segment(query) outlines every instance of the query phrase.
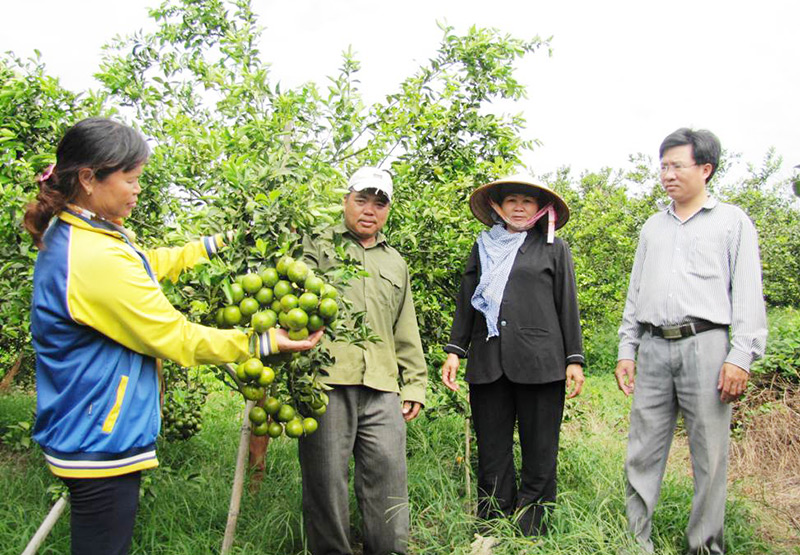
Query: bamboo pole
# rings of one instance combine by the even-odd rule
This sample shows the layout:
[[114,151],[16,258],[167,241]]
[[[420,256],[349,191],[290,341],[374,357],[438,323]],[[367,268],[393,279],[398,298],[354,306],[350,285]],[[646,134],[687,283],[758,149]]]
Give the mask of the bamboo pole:
[[[473,516],[476,514],[475,505],[472,503],[471,496],[472,491],[471,488],[471,419],[468,415],[465,418],[465,455],[464,460],[466,493],[467,501],[470,512]],[[467,394],[467,402],[469,402],[469,394]]]
[[248,457],[250,428],[249,413],[255,404],[254,401],[248,400],[243,413],[239,444],[236,463],[234,479],[227,521],[222,547],[221,554],[225,555],[230,552],[233,544],[237,522],[239,514],[245,474],[246,462]]
[[66,496],[62,496],[54,505],[22,553],[22,555],[34,555],[42,544],[51,531],[67,505],[67,501]]

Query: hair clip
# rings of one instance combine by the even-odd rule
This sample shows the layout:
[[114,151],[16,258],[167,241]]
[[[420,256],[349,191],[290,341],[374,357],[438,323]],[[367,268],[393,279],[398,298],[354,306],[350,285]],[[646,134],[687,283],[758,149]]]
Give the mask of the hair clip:
[[53,173],[55,166],[55,164],[51,164],[46,168],[40,176],[38,176],[37,180],[40,184],[45,182],[50,178]]

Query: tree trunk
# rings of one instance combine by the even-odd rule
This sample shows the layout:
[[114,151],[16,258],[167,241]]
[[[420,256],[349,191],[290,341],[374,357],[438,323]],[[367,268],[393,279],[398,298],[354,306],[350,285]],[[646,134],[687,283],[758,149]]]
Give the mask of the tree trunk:
[[21,368],[22,363],[24,358],[22,350],[18,356],[12,367],[4,377],[0,383],[0,393],[4,393],[8,391],[14,378]]

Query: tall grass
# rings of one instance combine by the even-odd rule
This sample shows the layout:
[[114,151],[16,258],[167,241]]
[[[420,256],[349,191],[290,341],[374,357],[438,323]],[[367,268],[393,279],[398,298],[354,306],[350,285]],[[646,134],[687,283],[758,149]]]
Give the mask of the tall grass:
[[[611,376],[592,376],[580,400],[568,402],[559,462],[559,493],[547,536],[533,541],[519,535],[511,522],[501,520],[478,524],[470,514],[474,491],[469,499],[465,490],[464,423],[459,416],[420,417],[409,425],[408,442],[409,487],[412,521],[410,554],[468,554],[476,531],[499,539],[493,554],[614,554],[631,543],[625,531],[623,466],[629,401],[617,391]],[[226,393],[213,393],[205,409],[204,431],[190,441],[160,445],[161,467],[145,474],[132,554],[218,554],[222,542],[233,475],[241,405],[240,400]],[[254,491],[245,490],[234,550],[237,554],[297,554],[305,552],[300,505],[301,484],[295,441],[284,439],[270,442],[265,481]],[[0,445],[0,555],[20,553],[52,504],[46,487],[57,482],[45,469],[38,448],[19,455]],[[683,538],[692,496],[692,484],[684,457],[671,458],[655,520],[656,552],[669,555],[683,553]],[[756,516],[745,499],[737,496],[734,488],[728,499],[726,541],[730,555],[780,553],[777,547],[758,537]],[[39,553],[68,554],[68,512],[64,515]],[[6,420],[25,419],[33,400],[0,396],[0,412]],[[354,528],[360,523],[353,500]]]

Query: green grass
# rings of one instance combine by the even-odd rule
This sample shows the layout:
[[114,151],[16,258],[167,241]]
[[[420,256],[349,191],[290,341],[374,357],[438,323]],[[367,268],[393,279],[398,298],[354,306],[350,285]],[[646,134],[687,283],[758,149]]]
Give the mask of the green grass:
[[[550,522],[550,535],[533,542],[517,534],[512,523],[500,520],[488,523],[488,533],[500,539],[493,554],[611,554],[630,544],[625,531],[623,470],[629,401],[617,391],[611,376],[591,376],[583,396],[576,402],[568,402],[559,463],[559,498]],[[159,445],[160,468],[146,473],[132,554],[218,554],[224,533],[231,488],[242,403],[226,393],[215,393],[205,408],[204,430],[198,436],[186,442]],[[441,414],[437,418],[421,417],[409,425],[408,454],[412,522],[410,554],[468,554],[479,524],[469,515],[463,467],[464,423],[460,416]],[[258,492],[245,489],[234,554],[291,554],[304,552],[300,506],[300,477],[295,441],[284,439],[270,443],[266,477]],[[47,487],[59,482],[48,473],[37,447],[20,454],[0,445],[0,555],[20,554],[53,503]],[[681,553],[693,486],[682,460],[672,457],[655,519],[656,552],[669,555]],[[730,555],[781,552],[757,535],[757,512],[733,490],[728,496],[726,541]],[[12,423],[27,417],[34,402],[30,396],[14,395],[0,397],[0,416]],[[65,513],[39,553],[68,553],[68,513]],[[354,526],[360,522],[357,514],[353,515]]]

